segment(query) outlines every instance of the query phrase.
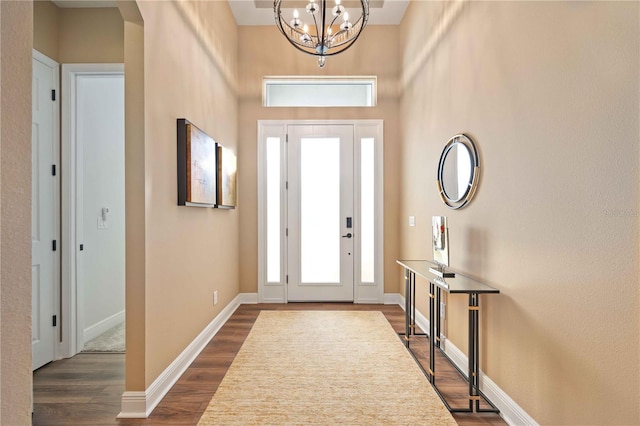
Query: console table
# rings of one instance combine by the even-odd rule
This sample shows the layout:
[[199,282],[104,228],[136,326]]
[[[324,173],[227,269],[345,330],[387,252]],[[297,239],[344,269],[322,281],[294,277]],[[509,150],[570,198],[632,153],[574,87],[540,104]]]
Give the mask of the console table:
[[[455,272],[455,278],[439,278],[429,271],[430,267],[435,268],[437,264],[424,260],[397,260],[397,263],[403,267],[405,272],[405,333],[400,333],[404,338],[405,346],[413,354],[410,347],[411,336],[418,335],[415,331],[415,275],[421,276],[429,281],[429,348],[430,358],[428,371],[423,370],[439,396],[450,412],[499,412],[499,409],[479,390],[479,353],[479,295],[484,294],[498,294],[499,290]],[[440,334],[440,304],[442,291],[453,294],[467,294],[469,298],[468,354],[468,373],[466,374],[452,363],[469,384],[469,407],[464,409],[452,408],[436,386],[435,355],[436,349],[450,361],[450,357],[441,349]],[[481,397],[493,408],[485,410],[479,406]]]

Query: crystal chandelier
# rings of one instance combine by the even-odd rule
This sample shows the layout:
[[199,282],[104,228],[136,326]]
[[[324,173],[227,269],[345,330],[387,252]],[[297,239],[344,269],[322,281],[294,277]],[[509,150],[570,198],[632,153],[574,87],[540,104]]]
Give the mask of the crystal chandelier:
[[[349,48],[357,39],[366,25],[369,15],[369,0],[358,0],[352,1],[357,4],[353,11],[360,13],[358,18],[354,21],[345,7],[341,4],[341,0],[335,0],[334,8],[327,4],[327,0],[312,0],[306,5],[305,12],[309,15],[307,19],[311,25],[307,25],[300,16],[298,9],[293,8],[293,4],[300,3],[295,0],[274,0],[274,11],[276,24],[281,32],[293,46],[304,52],[318,57],[318,65],[324,68],[326,56],[331,56],[342,52]],[[282,16],[283,6],[287,8],[292,5],[293,11],[289,20]]]

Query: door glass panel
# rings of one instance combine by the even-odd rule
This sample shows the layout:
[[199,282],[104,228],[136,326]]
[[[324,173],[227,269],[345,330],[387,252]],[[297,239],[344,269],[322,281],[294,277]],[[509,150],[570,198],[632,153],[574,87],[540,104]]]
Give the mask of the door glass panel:
[[281,192],[280,187],[281,183],[280,174],[281,169],[280,158],[280,138],[276,137],[269,137],[266,142],[267,172],[267,282],[281,282],[281,216],[280,212],[281,200]]
[[361,229],[361,282],[366,283],[374,283],[374,212],[374,180],[375,176],[374,163],[374,138],[362,138],[361,143]]
[[340,283],[340,138],[302,138],[300,146],[301,194],[300,204],[301,210],[300,230],[301,234],[301,283]]

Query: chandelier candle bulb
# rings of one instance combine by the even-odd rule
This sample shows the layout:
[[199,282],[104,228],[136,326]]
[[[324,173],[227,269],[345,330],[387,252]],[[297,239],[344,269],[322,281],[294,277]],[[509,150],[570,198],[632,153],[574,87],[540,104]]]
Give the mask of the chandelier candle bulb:
[[306,10],[308,13],[314,15],[317,10],[317,6],[314,0],[311,0],[309,4],[306,6]]
[[340,0],[336,0],[336,5],[333,9],[332,12],[333,16],[337,17],[344,13],[345,11],[345,7],[340,4]]
[[292,27],[295,29],[299,28],[302,26],[302,22],[299,18],[299,14],[297,9],[296,8],[293,12],[293,18],[290,22],[291,27]]
[[348,12],[345,12],[344,15],[344,22],[340,25],[341,30],[346,31],[350,30],[352,28],[352,24],[348,21],[349,16]]

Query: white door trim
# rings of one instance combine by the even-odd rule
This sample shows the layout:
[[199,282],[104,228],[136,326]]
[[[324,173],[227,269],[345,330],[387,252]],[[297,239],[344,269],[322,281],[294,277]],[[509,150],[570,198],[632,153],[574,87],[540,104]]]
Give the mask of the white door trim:
[[[375,167],[375,184],[376,188],[375,203],[376,214],[375,233],[375,281],[373,285],[356,283],[354,290],[354,303],[384,303],[384,161],[383,120],[258,120],[257,146],[258,158],[257,173],[258,207],[258,303],[286,303],[288,297],[285,276],[281,277],[281,283],[267,283],[266,262],[267,243],[266,234],[267,230],[266,217],[266,177],[264,140],[268,137],[278,137],[285,140],[288,125],[353,125],[355,130],[355,137],[357,141],[364,137],[373,137],[375,141],[376,162]],[[287,195],[283,191],[281,200]],[[288,253],[282,253],[285,260]],[[357,156],[360,150],[356,150]],[[285,264],[282,270],[286,270]],[[284,154],[280,157],[284,159]]]
[[78,309],[78,300],[82,300],[82,287],[79,283],[78,271],[81,264],[81,258],[77,257],[79,248],[82,225],[82,218],[79,214],[79,206],[82,206],[81,191],[82,180],[78,173],[78,166],[79,148],[75,132],[76,124],[76,78],[81,75],[124,75],[124,64],[62,64],[62,113],[61,128],[62,132],[61,157],[62,191],[62,245],[62,277],[61,296],[62,334],[63,338],[60,344],[60,357],[71,357],[80,351],[84,345],[84,321],[82,309]]

